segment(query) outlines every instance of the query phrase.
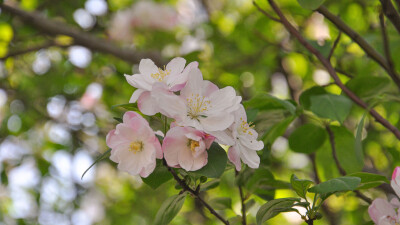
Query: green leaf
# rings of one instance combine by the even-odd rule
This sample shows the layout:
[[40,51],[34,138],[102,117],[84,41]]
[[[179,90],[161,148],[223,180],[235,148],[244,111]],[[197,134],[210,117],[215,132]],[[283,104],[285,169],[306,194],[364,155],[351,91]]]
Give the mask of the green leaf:
[[197,174],[208,177],[209,178],[216,178],[220,177],[223,173],[225,169],[227,162],[227,156],[225,151],[221,146],[214,142],[208,151],[208,162],[205,167],[201,168],[200,170],[194,171],[191,173]]
[[272,200],[261,206],[256,215],[256,217],[257,225],[260,225],[266,221],[274,217],[280,213],[281,212],[285,212],[293,206],[295,202],[300,202],[300,198],[283,198],[281,199],[276,199]]
[[346,85],[353,93],[362,98],[366,100],[372,97],[376,97],[378,95],[382,93],[389,88],[390,84],[391,83],[389,78],[384,77],[380,77],[368,75],[368,76],[362,75],[364,76],[357,76],[346,83]]
[[220,198],[215,198],[213,199],[209,202],[212,207],[217,210],[222,210],[231,209],[232,207],[232,199],[228,197],[218,197]]
[[154,224],[157,225],[165,225],[170,223],[173,219],[179,212],[181,209],[183,205],[185,200],[186,194],[182,194],[178,195],[175,195],[170,197],[164,201],[157,213],[155,219]]
[[300,96],[299,101],[302,106],[306,109],[309,110],[311,106],[311,98],[312,96],[316,96],[320,95],[327,94],[327,93],[323,87],[317,86],[315,86],[311,88],[304,91]]
[[142,178],[143,182],[148,185],[152,188],[155,189],[157,188],[164,183],[173,178],[172,174],[168,171],[168,169],[164,166],[162,161],[161,159],[157,159],[157,163],[154,171],[147,177],[146,178]]
[[353,173],[348,175],[348,176],[355,177],[359,177],[361,180],[360,186],[356,189],[367,189],[371,188],[376,187],[384,183],[389,183],[389,181],[386,177],[381,175],[363,172],[356,172],[358,173]]
[[96,163],[97,163],[103,159],[107,156],[108,156],[112,149],[111,148],[109,149],[97,158],[84,172],[81,177],[82,180],[84,176]]
[[352,191],[356,189],[360,183],[361,182],[361,178],[357,177],[353,177],[348,176],[344,177],[340,177],[329,180],[316,185],[307,190],[310,192],[315,193],[323,195],[330,195],[337,192],[348,191]]
[[343,127],[334,126],[330,126],[334,136],[335,145],[337,157],[340,164],[347,173],[352,173],[361,171],[364,165],[364,161],[362,155],[361,156],[356,152],[355,145],[355,139],[353,135],[347,128]]
[[306,124],[297,128],[289,137],[289,143],[290,149],[296,152],[302,153],[306,153],[308,154],[314,152],[320,148],[323,144],[325,141],[326,137],[326,133],[325,129],[322,128],[313,124]]
[[325,0],[298,0],[299,4],[305,9],[312,10],[318,9],[317,8],[322,5]]
[[122,118],[114,117],[113,117],[115,120],[121,123],[123,123],[123,119]]
[[287,118],[274,125],[268,130],[267,130],[265,134],[261,139],[263,140],[264,144],[271,144],[271,146],[278,137],[283,135],[287,128],[290,124],[296,117],[295,116],[291,116]]
[[296,113],[296,106],[291,102],[287,100],[283,100],[273,96],[269,94],[264,93],[254,97],[250,100],[243,103],[246,108],[250,107],[251,108],[262,110],[270,110],[283,109],[288,111],[293,115],[297,114]]
[[361,120],[358,125],[356,135],[354,147],[356,156],[359,159],[360,163],[360,164],[364,165],[364,155],[362,147],[362,132],[364,125],[364,121],[367,114],[368,113],[364,113],[364,114]]
[[329,94],[323,94],[325,95],[311,96],[311,105],[310,110],[317,115],[323,118],[329,118],[327,119],[338,120],[342,124],[350,112],[352,105],[352,101],[345,96]]
[[314,182],[313,182],[309,180],[302,179],[298,179],[296,175],[294,173],[291,177],[291,184],[292,188],[298,195],[299,196],[305,199],[307,191],[309,188]]
[[200,190],[202,191],[205,191],[218,187],[220,183],[220,180],[219,179],[215,179],[213,180],[208,182],[200,186]]
[[128,110],[138,111],[138,109],[136,103],[128,103],[126,104],[119,104],[111,106],[111,109],[115,109],[116,108],[121,107]]

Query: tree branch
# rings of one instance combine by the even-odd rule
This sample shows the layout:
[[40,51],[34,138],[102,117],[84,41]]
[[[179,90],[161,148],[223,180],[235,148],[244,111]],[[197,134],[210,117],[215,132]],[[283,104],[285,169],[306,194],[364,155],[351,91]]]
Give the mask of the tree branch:
[[340,164],[340,163],[337,157],[334,136],[334,134],[331,129],[329,125],[326,125],[325,127],[328,133],[329,137],[329,139],[332,151],[332,155],[336,165],[338,169],[340,174],[343,176],[347,175],[346,174],[345,170],[344,170]]
[[153,60],[157,65],[162,65],[164,63],[159,53],[155,52],[135,52],[131,50],[126,49],[122,49],[118,47],[106,40],[95,36],[87,32],[82,31],[72,27],[70,27],[66,24],[50,20],[37,13],[27,12],[17,8],[4,4],[0,4],[0,8],[5,12],[19,17],[23,21],[28,24],[49,35],[65,35],[70,37],[74,39],[74,44],[81,45],[90,49],[94,51],[110,54],[123,60],[130,63],[138,63],[143,58],[149,58]]
[[345,33],[364,50],[367,55],[375,61],[385,70],[386,70],[389,75],[393,80],[400,90],[400,80],[396,72],[391,70],[387,62],[383,56],[379,53],[364,39],[355,31],[352,29],[338,17],[332,14],[326,7],[322,6],[317,9],[317,11],[323,15],[335,25],[338,29]]
[[272,20],[277,22],[281,22],[279,19],[273,16],[264,10],[254,1],[253,0],[253,5],[261,12],[266,16]]
[[164,165],[173,176],[174,178],[184,191],[187,191],[197,198],[209,211],[212,214],[216,217],[222,222],[226,225],[227,225],[231,224],[220,215],[206,202],[199,196],[199,192],[195,190],[194,190],[187,185],[184,180],[181,179],[172,168],[168,166],[165,160],[166,159],[163,159],[163,163]]
[[292,35],[296,37],[301,44],[309,51],[319,59],[335,82],[350,99],[358,105],[365,109],[369,111],[369,112],[376,120],[376,121],[380,123],[389,130],[400,140],[400,131],[394,126],[385,119],[378,113],[373,109],[372,109],[363,101],[344,85],[339,78],[331,64],[322,54],[309,43],[306,40],[299,32],[296,28],[293,27],[283,14],[279,8],[273,0],[268,0],[275,12],[277,13],[281,20],[281,22]]
[[71,46],[69,45],[60,45],[53,41],[49,41],[40,45],[27,48],[13,51],[8,53],[3,57],[0,58],[0,60],[4,60],[10,57],[14,57],[16,56],[25,54],[47,48],[54,46],[62,47],[63,48]]
[[335,41],[334,42],[332,47],[327,58],[329,60],[330,60],[340,40],[342,32],[340,31]]
[[[384,51],[387,63],[388,63],[389,70],[390,70],[392,74],[397,75],[394,68],[393,62],[391,58],[390,51],[389,41],[387,33],[385,24],[384,17],[383,13],[380,13],[379,16],[380,23],[382,35],[383,43],[384,47]],[[399,77],[395,77],[398,79],[399,79]]]
[[398,12],[396,10],[394,6],[391,1],[392,0],[380,0],[382,6],[383,12],[386,16],[392,23],[398,32],[400,33],[400,16]]

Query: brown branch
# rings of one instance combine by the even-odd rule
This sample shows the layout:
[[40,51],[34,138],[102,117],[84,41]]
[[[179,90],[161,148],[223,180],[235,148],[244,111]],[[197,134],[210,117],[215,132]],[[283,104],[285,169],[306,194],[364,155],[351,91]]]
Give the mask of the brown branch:
[[253,0],[253,4],[259,11],[272,20],[277,22],[281,22],[279,19],[273,16],[264,10],[254,1]]
[[53,41],[49,41],[40,45],[27,48],[13,51],[8,53],[4,56],[0,58],[0,60],[4,60],[10,57],[14,57],[16,56],[25,54],[47,48],[54,46],[62,47],[62,48],[71,46],[69,45],[60,45]]
[[[245,198],[243,192],[242,188],[240,184],[238,184],[238,187],[241,201],[242,213],[242,225],[247,225],[246,214]],[[239,174],[235,169],[235,175],[237,176]]]
[[216,217],[222,222],[227,225],[231,224],[220,215],[206,202],[201,198],[198,191],[194,190],[188,186],[184,180],[180,178],[179,177],[175,171],[170,167],[167,164],[165,160],[166,159],[163,159],[163,163],[164,165],[173,176],[174,178],[181,187],[182,187],[183,191],[187,191],[192,194],[195,198],[199,200],[199,202],[203,204],[209,211],[212,214]]
[[389,39],[387,34],[385,22],[383,13],[380,13],[379,16],[380,23],[382,35],[383,42],[384,48],[385,57],[388,64],[389,69],[393,75],[394,74],[396,77],[398,79],[400,78],[396,76],[397,75],[394,68],[393,62],[391,58],[390,52]]
[[329,60],[330,60],[340,40],[342,32],[340,31],[335,41],[334,42],[332,47],[327,58]]
[[392,0],[380,0],[382,7],[383,12],[386,16],[392,23],[398,32],[400,33],[400,16],[398,12],[396,10],[394,6],[391,1]]
[[326,125],[325,127],[328,133],[329,137],[329,139],[332,151],[332,155],[336,165],[338,169],[340,174],[345,177],[346,173],[342,166],[341,166],[339,161],[337,157],[335,143],[335,139],[334,134],[329,125]]
[[345,33],[355,42],[360,46],[369,57],[375,61],[385,70],[386,70],[389,75],[393,80],[398,87],[399,89],[400,87],[400,80],[396,72],[390,70],[390,68],[385,58],[379,53],[364,39],[355,31],[351,28],[344,22],[338,17],[332,14],[326,7],[322,6],[317,9],[317,11],[323,15],[334,24],[337,28]]
[[75,44],[84,46],[94,51],[110,54],[123,60],[130,63],[138,63],[143,58],[149,58],[153,60],[156,64],[160,65],[164,64],[159,53],[153,52],[137,52],[127,49],[123,49],[118,47],[106,40],[95,36],[91,34],[69,26],[67,24],[54,21],[48,19],[41,15],[37,13],[33,13],[24,11],[15,7],[10,6],[5,4],[0,4],[0,7],[2,11],[19,17],[22,21],[28,24],[49,35],[65,35],[73,38]]
[[344,85],[339,78],[331,64],[322,54],[309,43],[306,40],[291,24],[286,18],[273,0],[268,0],[275,12],[277,13],[281,20],[281,22],[292,35],[296,37],[301,44],[309,51],[319,59],[335,82],[350,99],[358,105],[365,109],[369,111],[370,114],[374,117],[376,121],[380,123],[389,130],[400,140],[400,131],[394,126],[385,119],[378,113],[373,109],[372,109],[363,101]]

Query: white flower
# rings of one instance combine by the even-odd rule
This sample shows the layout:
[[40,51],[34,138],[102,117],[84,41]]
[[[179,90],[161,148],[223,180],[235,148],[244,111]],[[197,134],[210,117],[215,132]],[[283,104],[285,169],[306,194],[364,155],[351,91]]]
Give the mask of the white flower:
[[155,83],[161,83],[165,84],[163,91],[169,92],[178,91],[182,89],[185,85],[188,78],[189,71],[193,68],[197,68],[198,64],[197,62],[193,62],[185,67],[186,60],[182,58],[178,57],[173,59],[162,69],[157,67],[152,60],[148,59],[142,59],[139,65],[139,70],[140,74],[129,75],[125,75],[128,83],[137,89],[133,94],[129,102],[131,103],[138,102],[138,106],[141,112],[146,115],[153,115],[159,112],[155,99],[152,96],[151,92]]
[[214,84],[209,81],[204,81],[200,69],[194,68],[189,73],[189,77],[186,85],[181,91],[179,96],[165,92],[161,84],[155,85],[153,95],[157,100],[161,113],[176,120],[177,125],[194,127],[198,130],[208,133],[215,131],[222,131],[229,127],[233,122],[233,112],[238,109],[241,100],[241,96],[236,96],[235,90],[231,87],[227,87],[220,89]]

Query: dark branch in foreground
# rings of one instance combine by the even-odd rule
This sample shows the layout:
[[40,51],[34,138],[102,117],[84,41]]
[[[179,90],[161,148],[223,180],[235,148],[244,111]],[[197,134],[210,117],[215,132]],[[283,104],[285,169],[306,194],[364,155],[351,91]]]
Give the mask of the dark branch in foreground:
[[372,109],[363,101],[344,85],[339,78],[335,70],[329,61],[316,49],[309,43],[306,40],[299,32],[296,28],[294,28],[283,14],[280,9],[273,0],[268,0],[270,4],[281,20],[281,22],[292,35],[309,51],[318,58],[319,61],[321,62],[335,82],[350,99],[358,105],[365,109],[369,111],[370,114],[374,117],[376,121],[380,123],[394,134],[396,138],[400,140],[400,131],[394,126],[385,119],[377,112],[373,109]]
[[187,185],[184,180],[182,180],[172,168],[168,166],[165,160],[166,159],[163,159],[163,163],[164,165],[173,176],[174,178],[181,187],[182,187],[183,191],[187,191],[190,193],[202,203],[209,211],[212,214],[216,217],[222,222],[226,225],[227,225],[231,224],[220,215],[206,202],[199,196],[199,190],[194,190]]
[[71,27],[66,24],[50,20],[39,14],[35,13],[27,12],[17,8],[4,4],[0,4],[0,7],[2,11],[19,17],[22,21],[28,24],[49,35],[65,35],[70,37],[74,39],[74,44],[81,45],[90,49],[94,51],[110,54],[123,60],[127,62],[136,64],[143,58],[150,58],[158,65],[164,64],[159,53],[155,52],[136,52],[132,50],[122,49],[118,47],[106,40],[92,35],[87,32],[82,31],[78,29]]
[[[394,67],[393,62],[391,58],[390,52],[389,39],[387,34],[386,27],[385,23],[384,16],[381,12],[379,15],[379,17],[381,29],[385,55],[388,65],[389,69],[391,72],[391,73],[396,75],[396,73]],[[397,78],[398,80],[398,77]]]
[[392,23],[398,32],[400,33],[400,16],[398,12],[396,10],[394,6],[391,1],[392,0],[380,0],[382,7],[383,12],[386,16]]

